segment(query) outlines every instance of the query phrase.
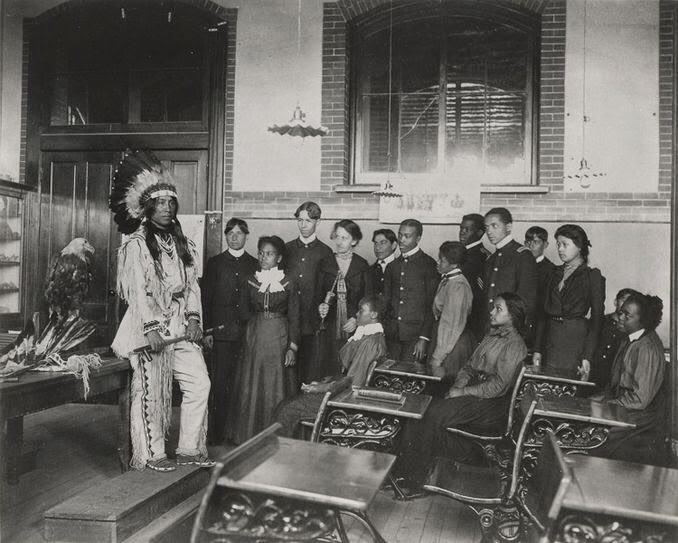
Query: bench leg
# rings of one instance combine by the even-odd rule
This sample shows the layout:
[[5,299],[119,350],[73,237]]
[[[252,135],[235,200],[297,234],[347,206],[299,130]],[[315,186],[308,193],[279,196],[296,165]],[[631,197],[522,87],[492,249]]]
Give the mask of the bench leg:
[[346,532],[345,527],[341,518],[341,514],[339,511],[335,511],[336,527],[337,533],[339,537],[341,543],[350,543]]
[[7,420],[6,433],[6,442],[4,447],[6,458],[5,476],[8,483],[12,485],[18,484],[21,465],[23,442],[23,417],[15,417]]
[[118,436],[118,455],[120,464],[121,472],[125,472],[129,470],[129,466],[131,458],[130,414],[130,379],[128,372],[126,381],[124,385],[118,392],[119,421]]

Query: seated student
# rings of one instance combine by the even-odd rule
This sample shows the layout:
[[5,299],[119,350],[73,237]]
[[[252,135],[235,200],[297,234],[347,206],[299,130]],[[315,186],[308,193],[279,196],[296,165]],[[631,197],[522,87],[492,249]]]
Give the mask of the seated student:
[[666,465],[666,448],[663,443],[666,420],[666,395],[663,383],[666,364],[663,345],[655,330],[662,318],[663,304],[659,297],[632,293],[623,305],[619,314],[619,327],[627,336],[622,341],[613,364],[610,383],[603,394],[595,397],[626,408],[630,411],[632,421],[636,424],[635,430],[611,428],[607,441],[600,447],[591,451],[593,455],[620,460],[650,464]]
[[380,303],[374,298],[364,297],[359,304],[359,309],[356,316],[358,326],[355,332],[341,348],[338,354],[342,369],[346,376],[326,376],[321,381],[302,385],[302,393],[291,398],[284,400],[276,407],[274,419],[283,426],[278,435],[294,437],[300,421],[314,417],[320,406],[323,396],[326,392],[343,384],[343,380],[348,379],[356,386],[365,386],[369,367],[372,362],[381,358],[385,357],[387,351],[383,327],[379,321],[381,310]]
[[468,461],[473,449],[472,443],[466,439],[448,434],[445,429],[451,426],[468,428],[476,432],[496,432],[505,421],[507,414],[507,402],[520,367],[527,354],[527,349],[522,335],[525,331],[526,309],[525,303],[517,294],[503,293],[495,297],[490,315],[490,330],[476,349],[467,364],[460,370],[452,387],[443,399],[434,398],[422,421],[407,426],[403,442],[408,449],[399,460],[399,471],[414,483],[413,489],[421,485],[430,467],[434,456],[446,456],[461,462]]
[[614,301],[615,311],[604,316],[597,348],[594,357],[594,362],[591,369],[591,379],[595,384],[595,391],[599,392],[604,391],[609,384],[613,362],[621,341],[627,335],[619,327],[619,314],[623,305],[631,294],[641,294],[634,290],[629,288],[624,288],[618,292]]

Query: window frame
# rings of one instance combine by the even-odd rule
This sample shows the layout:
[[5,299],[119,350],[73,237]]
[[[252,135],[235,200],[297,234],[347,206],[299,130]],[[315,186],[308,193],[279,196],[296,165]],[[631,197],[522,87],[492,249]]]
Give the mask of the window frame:
[[[515,28],[528,33],[528,45],[532,49],[528,54],[526,96],[526,109],[524,145],[526,150],[526,160],[530,165],[529,173],[523,179],[514,179],[499,185],[495,183],[481,183],[481,187],[538,187],[539,146],[539,109],[541,19],[537,16],[525,10],[467,5],[452,6],[448,4],[442,5],[438,3],[427,11],[406,7],[393,10],[394,29],[400,24],[422,22],[434,19],[444,22],[454,17],[473,18]],[[377,8],[356,21],[351,22],[349,35],[350,47],[349,67],[349,166],[348,185],[356,187],[383,184],[389,175],[387,172],[376,172],[362,171],[363,160],[365,115],[362,108],[360,86],[365,82],[360,80],[361,65],[360,60],[364,41],[374,34],[389,28],[389,9]],[[414,181],[429,179],[433,175],[444,173],[446,139],[440,136],[445,134],[446,126],[439,123],[437,166],[431,172],[413,173],[390,172],[391,177],[399,176]],[[440,107],[441,99],[445,97],[446,91],[441,83],[446,76],[446,41],[442,32],[438,37],[441,43],[439,47],[439,89],[438,108],[439,118],[445,116],[445,109]]]

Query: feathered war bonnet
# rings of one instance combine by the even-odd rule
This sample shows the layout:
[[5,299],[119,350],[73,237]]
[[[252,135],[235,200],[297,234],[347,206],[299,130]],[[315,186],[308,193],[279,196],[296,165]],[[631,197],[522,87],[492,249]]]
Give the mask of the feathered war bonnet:
[[144,206],[148,200],[162,196],[169,196],[178,199],[177,192],[171,176],[152,153],[147,151],[133,151],[127,150],[114,172],[112,188],[109,202],[109,206],[112,211],[120,233],[125,234],[130,234],[136,231],[144,219]]

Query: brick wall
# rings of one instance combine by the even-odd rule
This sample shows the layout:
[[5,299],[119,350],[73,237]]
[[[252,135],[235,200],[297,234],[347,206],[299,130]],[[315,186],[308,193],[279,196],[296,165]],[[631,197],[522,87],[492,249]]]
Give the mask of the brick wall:
[[[659,191],[650,193],[565,193],[563,181],[564,159],[566,0],[513,0],[513,3],[541,13],[542,24],[539,119],[538,184],[549,189],[547,193],[481,193],[481,213],[495,206],[505,206],[513,210],[516,220],[557,222],[570,221],[635,222],[670,223],[670,194],[672,178],[673,119],[672,115],[674,26],[676,15],[676,3],[671,0],[660,0],[659,71]],[[323,4],[322,89],[322,123],[330,129],[330,134],[321,141],[321,168],[320,191],[311,193],[251,192],[230,193],[225,195],[225,214],[245,217],[288,218],[300,202],[306,199],[313,199],[319,202],[328,218],[348,217],[362,219],[378,217],[378,199],[363,193],[336,193],[332,187],[348,182],[350,158],[348,88],[349,60],[346,17],[353,18],[387,0],[340,0]]]

